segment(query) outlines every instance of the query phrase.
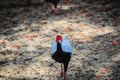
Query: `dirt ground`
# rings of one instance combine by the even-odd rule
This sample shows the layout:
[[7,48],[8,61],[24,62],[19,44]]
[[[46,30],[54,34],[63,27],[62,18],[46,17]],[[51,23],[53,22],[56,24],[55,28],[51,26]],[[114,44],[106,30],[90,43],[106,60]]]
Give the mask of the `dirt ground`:
[[71,44],[73,48],[73,54],[70,62],[68,68],[67,76],[67,80],[120,80],[120,68],[119,70],[120,64],[120,17],[119,12],[120,12],[118,3],[105,3],[101,0],[73,0],[69,3],[61,2],[58,4],[59,10],[59,14],[54,14],[53,10],[53,6],[51,4],[47,3],[37,5],[33,5],[24,7],[19,7],[4,9],[0,11],[0,80],[62,80],[60,76],[60,64],[51,59],[50,52],[51,43],[55,40],[56,35],[61,35],[67,37]]

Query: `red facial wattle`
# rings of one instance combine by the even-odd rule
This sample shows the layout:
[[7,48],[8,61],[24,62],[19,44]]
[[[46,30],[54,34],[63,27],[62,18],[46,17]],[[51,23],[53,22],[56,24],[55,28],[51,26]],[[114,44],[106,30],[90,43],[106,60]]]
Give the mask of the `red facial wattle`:
[[62,41],[62,36],[58,35],[56,38],[56,42],[59,42],[59,40]]

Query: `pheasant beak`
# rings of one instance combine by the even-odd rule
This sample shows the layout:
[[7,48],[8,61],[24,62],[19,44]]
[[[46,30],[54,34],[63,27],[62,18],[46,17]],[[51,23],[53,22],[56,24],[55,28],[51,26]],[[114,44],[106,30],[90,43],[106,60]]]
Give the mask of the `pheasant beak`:
[[62,43],[62,41],[60,40],[57,41],[60,43]]

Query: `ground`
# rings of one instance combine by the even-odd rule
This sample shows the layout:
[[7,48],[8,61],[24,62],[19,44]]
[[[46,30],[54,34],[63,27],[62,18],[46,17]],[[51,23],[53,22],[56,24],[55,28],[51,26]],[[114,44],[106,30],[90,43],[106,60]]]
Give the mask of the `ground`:
[[51,59],[50,52],[51,43],[55,40],[56,35],[61,35],[67,37],[71,44],[73,48],[73,54],[70,62],[68,68],[67,76],[67,80],[120,80],[120,68],[119,70],[120,64],[120,23],[119,8],[117,3],[112,3],[106,4],[101,1],[97,1],[92,0],[91,2],[88,0],[75,0],[68,3],[61,2],[58,6],[59,8],[59,14],[54,14],[53,9],[49,4],[43,3],[45,4],[27,6],[25,7],[20,7],[4,9],[0,11],[0,67],[0,80],[61,80],[60,73],[60,64]]

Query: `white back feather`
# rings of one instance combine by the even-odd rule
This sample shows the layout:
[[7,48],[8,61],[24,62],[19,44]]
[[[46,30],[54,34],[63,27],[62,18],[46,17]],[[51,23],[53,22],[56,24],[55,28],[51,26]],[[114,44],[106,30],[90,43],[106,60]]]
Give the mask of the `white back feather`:
[[[63,51],[63,52],[67,52],[71,54],[72,54],[72,47],[68,40],[64,37],[63,37],[61,46]],[[56,51],[57,49],[57,44],[55,40],[52,44],[50,52],[52,56]]]
[[63,52],[67,52],[71,54],[72,52],[72,47],[68,40],[64,37],[63,36],[62,43],[62,48]]
[[55,40],[52,44],[50,52],[52,56],[56,51],[57,49],[57,44]]

